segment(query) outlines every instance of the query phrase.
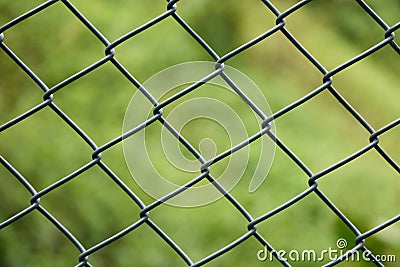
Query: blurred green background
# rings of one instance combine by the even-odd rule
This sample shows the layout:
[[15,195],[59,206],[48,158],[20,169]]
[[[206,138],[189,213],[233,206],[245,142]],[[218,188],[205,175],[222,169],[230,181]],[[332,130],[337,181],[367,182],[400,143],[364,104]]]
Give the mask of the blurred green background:
[[[50,87],[104,57],[104,47],[60,1],[5,32],[5,43]],[[44,109],[0,134],[0,153],[39,191],[91,161],[91,149],[51,109]],[[41,204],[88,248],[102,241],[138,220],[139,209],[100,168],[95,167],[41,198]],[[278,136],[315,174],[369,144],[369,133],[326,91],[275,121]],[[384,39],[384,31],[353,1],[338,0],[334,1],[313,1],[288,17],[286,27],[329,71]],[[400,180],[398,175],[374,149],[321,179],[318,186],[362,233],[399,214]],[[125,111],[130,99],[136,90],[110,62],[54,94],[54,102],[100,146],[120,135]],[[274,113],[323,84],[322,74],[279,32],[231,59],[225,63],[247,74],[260,87]],[[398,118],[400,94],[400,56],[390,47],[386,47],[334,76],[333,85],[375,130]],[[163,230],[196,262],[246,233],[247,222],[227,200],[221,199],[211,204],[195,208],[181,208],[163,205],[151,212],[150,217]],[[178,2],[178,13],[219,55],[223,55],[274,26],[276,17],[259,1],[183,1]],[[285,211],[258,225],[258,230],[276,250],[335,249],[338,238],[345,238],[352,248],[355,236],[316,195],[311,194]],[[0,266],[73,266],[77,264],[79,252],[56,228],[36,210],[0,231]],[[164,68],[183,62],[212,59],[171,17],[116,47],[116,58],[141,82]],[[255,218],[268,212],[306,189],[308,177],[278,148],[267,179],[258,191],[249,195],[247,191],[252,165],[231,193]],[[143,225],[123,238],[90,256],[89,261],[95,266],[185,266],[183,262],[171,248],[147,226]],[[114,40],[165,11],[165,1],[82,1],[70,0],[109,41]],[[42,102],[43,93],[17,65],[1,49],[0,54],[0,125]],[[0,167],[0,222],[5,220],[29,205],[30,195],[5,168]],[[262,247],[255,239],[251,238],[206,266],[281,266],[275,262],[260,262],[255,255]],[[126,166],[120,143],[103,153],[103,160],[147,205],[154,201],[135,184]],[[400,227],[399,222],[366,240],[367,247],[377,254],[394,254],[400,260]],[[12,1],[0,0],[0,26],[41,3],[42,1]],[[399,22],[400,1],[367,1],[390,26]],[[380,137],[380,144],[395,161],[400,162],[399,143],[400,127],[396,127]],[[271,1],[282,12],[297,1]],[[346,262],[338,266],[375,266],[369,262]],[[292,266],[321,266],[326,261],[317,263],[291,262]],[[191,141],[200,133],[192,132]]]

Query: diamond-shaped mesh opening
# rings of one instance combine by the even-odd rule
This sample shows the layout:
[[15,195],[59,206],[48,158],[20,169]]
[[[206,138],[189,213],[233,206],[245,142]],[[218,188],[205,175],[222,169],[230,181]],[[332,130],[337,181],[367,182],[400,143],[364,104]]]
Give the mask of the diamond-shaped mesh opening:
[[[18,56],[49,86],[54,85],[84,68],[92,64],[104,56],[104,47],[100,41],[94,37],[68,9],[60,3],[55,3],[42,11],[36,15],[30,17],[7,30],[4,34],[5,42],[14,52]],[[30,49],[25,48],[29,43]]]
[[[0,141],[2,149],[2,154],[35,188],[40,189],[46,187],[84,165],[91,160],[91,151],[89,146],[83,142],[77,134],[68,127],[68,125],[51,111],[47,106],[45,109],[38,112],[19,123],[14,125],[3,132]],[[32,156],[39,153],[41,156],[37,161]],[[75,161],[68,161],[64,159],[74,157]],[[12,142],[16,138],[20,139],[19,143]],[[19,148],[23,148],[19,153],[15,153]],[[80,146],[80,151],[73,149]],[[66,148],[64,142],[69,142]],[[54,169],[54,165],[61,166]],[[45,121],[45,123],[39,123],[39,121]]]

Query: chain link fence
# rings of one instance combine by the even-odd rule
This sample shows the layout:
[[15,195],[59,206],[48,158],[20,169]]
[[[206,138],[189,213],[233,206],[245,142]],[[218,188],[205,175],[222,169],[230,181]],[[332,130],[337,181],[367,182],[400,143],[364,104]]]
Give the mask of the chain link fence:
[[[23,228],[51,223],[64,236],[52,246],[58,247],[57,242],[68,243],[74,247],[68,255],[58,255],[57,248],[50,249],[50,255],[40,250],[31,252],[41,260],[37,262],[46,262],[58,267],[56,258],[76,256],[68,262],[75,266],[98,266],[91,260],[96,254],[107,253],[108,249],[133,264],[129,266],[142,266],[140,258],[154,260],[154,266],[171,266],[180,263],[182,267],[218,264],[214,266],[226,266],[224,262],[252,240],[257,243],[253,248],[259,248],[249,253],[254,256],[247,260],[252,267],[266,254],[271,256],[271,263],[263,263],[265,266],[300,266],[293,258],[282,253],[279,243],[269,238],[269,234],[264,234],[262,226],[309,199],[323,204],[323,209],[334,215],[348,233],[350,240],[346,251],[334,258],[325,258],[325,266],[352,266],[352,263],[348,261],[358,253],[363,253],[365,257],[360,259],[363,264],[386,266],[386,264],[393,264],[379,254],[385,251],[398,251],[399,236],[395,242],[382,243],[381,246],[388,246],[377,252],[369,246],[371,240],[381,232],[398,227],[399,216],[397,207],[390,207],[392,216],[380,219],[360,228],[359,223],[354,222],[352,213],[343,211],[342,204],[337,204],[335,200],[351,201],[351,195],[331,196],[330,187],[323,187],[324,183],[338,179],[332,173],[339,173],[338,176],[352,175],[352,164],[360,159],[373,154],[377,156],[372,163],[384,161],[384,167],[393,178],[393,186],[388,184],[398,196],[399,165],[396,161],[398,155],[398,126],[400,122],[398,104],[394,114],[390,113],[390,121],[381,118],[379,113],[373,113],[372,124],[365,115],[368,111],[355,108],[350,103],[371,102],[375,99],[365,99],[362,90],[351,96],[333,85],[342,73],[354,72],[354,66],[382,52],[391,53],[390,59],[383,64],[390,65],[388,68],[398,69],[400,47],[395,41],[395,32],[400,28],[400,21],[388,22],[382,12],[375,9],[364,0],[351,1],[351,5],[360,17],[366,18],[369,23],[350,31],[349,38],[356,36],[359,30],[362,34],[371,30],[378,32],[382,37],[374,43],[369,43],[367,48],[345,60],[338,55],[337,60],[341,62],[333,67],[327,67],[331,63],[324,64],[324,55],[337,52],[322,48],[321,51],[309,52],[309,47],[316,47],[290,28],[296,26],[295,18],[311,14],[312,17],[307,23],[323,24],[324,14],[334,11],[327,9],[334,4],[320,1],[260,1],[257,12],[269,13],[270,22],[275,24],[247,42],[241,43],[236,48],[231,48],[233,44],[214,42],[212,34],[228,34],[226,32],[213,33],[213,29],[208,33],[198,29],[198,24],[214,21],[224,9],[207,11],[208,17],[203,17],[194,24],[191,18],[183,16],[185,1],[161,1],[167,10],[155,15],[149,11],[146,21],[136,21],[134,15],[131,18],[132,24],[140,23],[140,26],[123,25],[129,28],[125,34],[105,35],[99,28],[104,27],[103,23],[116,24],[121,18],[113,17],[112,3],[109,8],[110,14],[102,14],[107,22],[97,22],[84,13],[96,14],[96,6],[84,11],[71,1],[49,1],[34,6],[34,3],[25,4],[18,9],[20,14],[10,18],[12,12],[1,18],[0,46],[3,53],[0,54],[0,69],[2,77],[15,76],[10,84],[0,83],[3,96],[9,94],[15,98],[5,98],[1,118],[1,163],[3,167],[1,179],[3,200],[1,205],[0,240],[4,243],[1,245],[0,260],[4,266],[14,266],[12,261],[24,260],[25,243],[44,243],[53,238],[39,227],[30,231],[41,233],[43,239],[32,240],[30,235],[12,235],[11,232],[24,232]],[[225,78],[234,93],[260,117],[258,119],[261,120],[260,130],[239,144],[236,144],[225,151],[206,161],[198,150],[187,140],[183,134],[166,120],[162,110],[191,92],[200,89],[204,83],[199,82],[159,102],[137,77],[142,75],[141,66],[132,67],[131,63],[118,58],[126,43],[137,40],[139,44],[142,32],[152,31],[153,28],[168,21],[174,29],[184,30],[197,51],[202,54],[201,59],[215,62],[216,69],[214,74]],[[132,183],[126,172],[119,176],[121,165],[126,164],[119,159],[118,164],[107,164],[108,152],[121,145],[124,139],[134,138],[137,133],[158,124],[167,128],[179,141],[184,149],[200,162],[199,175],[158,200],[151,200]],[[254,99],[249,98],[243,89],[230,82],[229,77],[224,74],[224,64],[231,64],[237,57],[250,57],[255,60],[249,50],[264,44],[268,47],[268,40],[279,37],[279,42],[289,43],[311,66],[321,82],[317,86],[297,92],[295,97],[288,92],[283,94],[291,101],[278,108],[272,104],[272,116],[253,103]],[[212,175],[214,165],[242,148],[267,137],[277,145],[277,153],[284,155],[276,164],[296,165],[305,178],[296,180],[306,187],[290,197],[286,195],[282,202],[275,206],[257,206],[257,212],[251,212],[248,198],[257,201],[257,197],[250,194],[246,197],[235,196],[235,191],[229,193]],[[182,194],[188,189],[201,182],[212,184],[224,200],[232,205],[224,206],[224,210],[233,210],[236,217],[243,217],[234,223],[239,225],[243,233],[228,242],[225,239],[222,243],[225,243],[212,251],[213,252],[194,255],[188,246],[182,245],[181,237],[172,236],[165,219],[157,217],[159,210],[167,210],[166,217],[174,218],[174,212],[165,202]],[[328,166],[313,172],[310,166],[321,166],[315,163],[325,156],[315,152],[313,162],[293,151],[303,142],[306,129],[277,127],[278,135],[271,131],[271,125],[327,95],[335,100],[335,110],[340,108],[340,115],[355,122],[365,136],[354,137],[364,145],[338,159]],[[55,79],[40,72],[44,69],[54,71],[56,77],[60,77],[56,57],[51,64],[40,63],[40,58],[28,62],[36,62],[37,71],[18,54],[27,55],[35,51],[24,51],[23,47],[36,40],[34,28],[23,43],[12,40],[21,25],[33,23],[33,19],[44,15],[53,8],[64,8],[63,12],[69,12],[70,19],[79,20],[81,24],[66,23],[64,31],[72,35],[77,27],[86,29],[85,35],[92,35],[90,41],[101,47],[105,54],[94,61],[84,65],[71,58],[69,62],[59,62],[75,72],[55,82]],[[69,88],[83,79],[86,82],[78,85],[82,88],[95,81],[86,79],[106,66],[118,74],[108,78],[124,80],[127,93],[137,89],[152,104],[154,113],[141,124],[122,134],[101,136],[102,127],[100,127],[110,111],[100,109],[103,102],[115,103],[112,109],[122,105],[118,90],[108,95],[99,94],[89,97],[97,97],[98,108],[90,119],[94,124],[100,126],[93,131],[85,131],[85,128],[90,129],[86,121],[79,121],[75,105],[79,100],[62,93],[73,89]],[[109,230],[108,235],[86,242],[92,234],[69,229],[80,228],[74,224],[74,218],[64,218],[59,209],[67,209],[63,213],[68,213],[72,206],[81,207],[87,221],[94,220],[93,224],[97,226],[108,220],[115,227]],[[46,130],[49,126],[50,135],[27,144],[21,139],[21,134],[13,131],[36,116],[42,116],[40,122]],[[213,227],[212,238],[206,242],[211,243],[225,235],[217,220],[211,225],[188,226],[178,215],[172,227],[182,228],[182,234],[188,240],[192,240],[193,233],[184,231],[183,229],[202,232]],[[147,235],[156,235],[159,239],[152,240],[149,246],[159,246],[155,242],[161,242],[172,251],[167,257],[177,258],[177,263],[157,262],[155,255],[147,256],[140,246],[146,247]],[[357,206],[374,206],[373,202],[381,202],[381,188],[373,188],[373,195],[364,192],[364,199],[353,205],[351,212],[357,213]],[[40,177],[44,172],[30,173],[24,170],[24,164],[41,161],[48,163],[44,170],[53,178],[40,182]],[[184,53],[185,45],[173,49],[162,48],[168,45],[168,39],[176,37],[172,33],[164,36],[166,44],[157,43],[160,54],[156,56],[162,58],[166,53],[173,57],[178,53]],[[128,206],[126,225],[123,228],[113,212],[120,205]],[[53,149],[54,143],[48,139],[65,140],[60,137],[72,133],[79,135],[80,141],[71,141]],[[399,84],[381,83],[381,88],[375,88],[376,98],[381,97],[391,98],[385,95],[386,86],[392,87],[398,92]],[[116,201],[115,207],[102,213],[102,220],[95,216],[91,219],[92,210],[104,208],[105,203]],[[93,57],[94,52],[84,51],[86,43],[76,44],[75,57]],[[362,191],[368,180],[359,177],[357,184],[344,184],[346,187],[354,187],[346,192]],[[78,151],[85,162],[77,168],[76,164],[69,164],[71,151]],[[35,91],[35,96],[30,91],[20,92],[18,87],[10,87],[17,79],[24,79],[30,90]],[[345,15],[350,2],[336,1],[338,6],[345,6],[340,22],[349,24],[353,17]],[[18,114],[6,113],[13,108],[5,104],[17,103],[37,103],[30,107],[25,105],[16,109]],[[143,8],[139,2],[126,9],[129,18],[130,9],[143,12],[144,6],[151,9],[151,4],[143,4]],[[23,158],[34,147],[38,149],[33,151],[48,151],[37,156],[41,159]],[[101,193],[89,190],[102,180],[112,181],[101,189]],[[105,86],[96,89],[96,92],[111,90],[106,77],[97,76]],[[293,142],[284,141],[285,131],[293,131],[298,139]],[[393,132],[394,140],[388,149],[382,145],[382,141]],[[113,195],[117,187],[124,200],[107,199],[107,194]],[[78,194],[70,189],[68,185],[87,179],[78,185],[82,192]],[[308,147],[308,151],[318,151],[320,137],[317,132],[313,147]],[[284,238],[284,229],[291,226],[275,224],[273,231],[283,232],[279,235]],[[334,136],[336,128],[347,127],[339,121],[328,130]],[[210,211],[197,216],[206,216],[206,221],[212,221],[212,217],[220,218]],[[262,73],[275,72],[266,65],[257,65]],[[41,26],[50,31],[52,27],[58,27],[56,20]],[[64,173],[56,173],[53,164],[66,166]],[[131,247],[123,243],[128,236],[138,245]],[[308,118],[295,118],[295,120],[306,128]],[[274,178],[268,178],[260,188],[268,187]],[[354,142],[351,137],[341,136],[341,142]],[[62,121],[52,128],[53,115]],[[104,202],[97,203],[91,199],[103,195]],[[290,183],[275,191],[289,191]],[[386,185],[389,183],[381,177],[372,178]],[[282,72],[282,77],[277,78],[285,80],[291,71]],[[271,86],[260,87],[267,96]],[[144,59],[156,66],[157,58]],[[324,105],[318,107],[318,113],[330,108]],[[21,70],[29,76],[29,80],[20,77]],[[364,72],[359,77],[367,80],[370,74]],[[308,69],[299,74],[308,79]],[[301,218],[292,218],[292,224],[298,224]],[[151,231],[136,237],[134,232]],[[139,45],[135,53],[148,48]],[[16,248],[10,240],[19,238]],[[298,237],[289,234],[289,243]],[[243,3],[237,4],[243,6],[241,10],[245,13],[247,6]],[[38,36],[40,46],[46,39]],[[371,210],[370,217],[376,217],[376,211]],[[97,181],[84,176],[87,172]],[[64,38],[67,43],[72,36],[66,35]],[[34,213],[42,215],[42,218],[32,217]],[[64,197],[51,198],[56,193]],[[338,242],[336,249],[345,247]],[[294,247],[299,251],[309,248]],[[362,168],[375,168],[373,164]],[[310,117],[311,123],[319,124]],[[334,154],[330,149],[325,154]],[[23,227],[18,222],[26,221]],[[195,219],[197,208],[193,208]],[[5,65],[7,60],[14,64]],[[59,53],[68,53],[72,51],[60,51]],[[89,155],[91,159],[89,162],[85,160]],[[37,224],[30,224],[31,221],[38,221]],[[26,262],[25,265],[30,266],[32,262]],[[223,5],[226,8],[234,3]],[[252,35],[251,29],[245,29]],[[24,128],[29,134],[30,128]],[[224,49],[224,54],[217,51]],[[312,218],[308,225],[313,225]],[[398,103],[398,99],[390,99]],[[314,234],[325,235],[324,232]],[[305,266],[312,264],[310,260]],[[263,203],[263,197],[258,198]],[[200,6],[193,7],[201,10]],[[207,2],[203,8],[207,9]],[[93,107],[84,107],[85,110]],[[335,236],[336,239],[344,236]]]

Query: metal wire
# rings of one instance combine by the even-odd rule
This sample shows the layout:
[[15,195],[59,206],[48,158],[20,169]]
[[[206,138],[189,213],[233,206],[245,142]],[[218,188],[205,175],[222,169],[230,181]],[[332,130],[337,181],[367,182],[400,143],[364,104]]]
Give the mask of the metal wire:
[[[311,0],[301,1],[284,11],[278,10],[271,1],[262,0],[266,12],[271,12],[276,18],[276,25],[260,35],[223,55],[219,55],[178,13],[179,1],[169,1],[166,5],[167,11],[111,42],[68,0],[51,0],[33,8],[0,27],[0,47],[30,78],[44,93],[42,102],[13,118],[0,126],[1,133],[42,110],[52,111],[64,121],[92,150],[91,161],[85,165],[39,191],[31,184],[30,179],[23,176],[4,156],[0,156],[0,162],[7,170],[31,196],[30,203],[22,210],[0,223],[0,230],[4,229],[30,213],[39,212],[61,232],[79,251],[77,266],[91,266],[90,256],[98,250],[107,250],[107,246],[145,225],[149,226],[167,245],[171,247],[187,266],[201,266],[221,256],[251,238],[264,245],[282,266],[290,266],[289,262],[282,258],[268,241],[257,230],[257,226],[303,199],[313,195],[321,199],[326,205],[354,234],[355,244],[348,254],[325,265],[332,266],[345,261],[346,257],[357,251],[369,251],[369,257],[376,266],[384,266],[367,247],[367,239],[386,228],[400,221],[400,214],[365,232],[360,231],[355,225],[326,195],[318,186],[319,180],[331,172],[340,168],[372,150],[376,151],[396,172],[400,174],[400,166],[380,145],[379,138],[400,124],[399,118],[378,129],[374,129],[348,102],[333,85],[334,76],[385,47],[390,47],[400,56],[400,47],[395,41],[395,33],[400,27],[400,21],[390,27],[364,0],[357,0],[361,12],[370,17],[382,28],[382,40],[358,55],[334,68],[329,70],[301,44],[287,28],[286,19],[296,12],[300,12]],[[114,55],[121,45],[162,21],[174,19],[181,28],[192,37],[216,64],[216,71],[210,77],[220,75],[232,88],[259,116],[263,122],[261,131],[239,144],[218,155],[207,162],[163,116],[162,109],[202,85],[206,80],[197,83],[181,91],[159,104],[152,95]],[[53,5],[64,5],[97,39],[104,47],[104,57],[54,86],[49,87],[7,44],[7,32],[12,31],[14,27],[34,16],[40,16],[41,12]],[[101,145],[96,144],[87,133],[60,108],[54,102],[55,94],[71,83],[94,71],[109,61],[117,70],[153,104],[154,115],[140,125],[121,136],[112,137],[110,141]],[[102,160],[102,153],[149,126],[157,123],[164,125],[201,164],[200,175],[183,186],[147,206]],[[321,74],[321,85],[270,116],[265,115],[224,73],[224,63],[272,36],[278,34],[285,37]],[[309,177],[307,189],[281,205],[256,218],[238,201],[211,175],[210,170],[215,163],[263,136],[268,135],[284,153]],[[52,214],[42,206],[40,200],[55,189],[62,187],[81,174],[96,166],[99,167],[133,202],[140,210],[138,220],[119,232],[91,247],[86,247]],[[319,172],[315,173],[277,136],[270,130],[271,124],[282,116],[312,100],[323,92],[327,92],[333,96],[348,113],[370,134],[369,143],[359,150]],[[166,201],[178,195],[203,180],[208,180],[223,196],[247,221],[247,232],[232,242],[213,253],[195,261],[162,229],[162,225],[151,220],[149,215]]]

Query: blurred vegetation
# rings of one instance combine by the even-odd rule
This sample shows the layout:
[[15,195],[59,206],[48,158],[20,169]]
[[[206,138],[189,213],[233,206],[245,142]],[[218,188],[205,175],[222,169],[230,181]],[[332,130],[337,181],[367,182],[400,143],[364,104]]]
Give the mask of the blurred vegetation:
[[[105,47],[59,2],[5,32],[5,42],[50,88],[103,57]],[[0,134],[0,153],[39,191],[90,161],[91,149],[51,110],[44,109]],[[88,248],[100,242],[135,222],[139,217],[139,208],[96,166],[43,197],[40,203]],[[327,91],[276,120],[277,135],[315,174],[368,144],[369,134]],[[338,0],[334,1],[313,1],[287,18],[287,28],[329,71],[384,39],[384,31],[353,1]],[[322,178],[318,186],[363,233],[398,214],[400,180],[398,174],[372,149],[356,160]],[[135,89],[109,62],[102,67],[55,93],[54,102],[100,146],[120,135],[125,110]],[[231,59],[225,63],[245,73],[261,88],[274,113],[321,85],[323,77],[280,32]],[[398,118],[400,93],[400,62],[397,54],[389,46],[334,76],[333,85],[376,130]],[[245,233],[247,222],[224,198],[210,205],[187,209],[163,205],[151,212],[150,217],[195,261],[207,256]],[[223,55],[274,26],[276,17],[258,0],[242,2],[201,0],[178,2],[178,13],[219,55]],[[276,250],[336,248],[336,239],[346,238],[350,248],[354,242],[354,236],[317,196],[311,195],[258,226],[258,230]],[[162,69],[182,62],[213,59],[170,17],[117,47],[116,58],[141,82]],[[79,252],[59,231],[38,212],[33,212],[0,231],[0,266],[75,266]],[[265,183],[253,195],[247,192],[250,177],[245,176],[231,192],[254,217],[261,216],[306,189],[308,177],[281,151],[277,149],[273,166]],[[90,256],[89,260],[95,266],[184,266],[183,262],[168,245],[147,226],[142,226],[116,242]],[[165,3],[161,1],[74,1],[72,2],[111,42],[119,37],[165,11]],[[42,91],[0,50],[0,125],[42,102]],[[30,196],[4,168],[0,168],[0,222],[28,206]],[[275,263],[259,262],[255,256],[261,245],[251,238],[207,266],[279,266]],[[103,153],[103,160],[147,205],[153,201],[135,184],[125,164],[120,143]],[[368,248],[377,254],[395,254],[400,261],[400,227],[398,223],[367,239]],[[38,0],[26,1],[0,1],[0,26],[43,2]],[[399,21],[400,1],[367,1],[390,26]],[[397,127],[381,136],[380,144],[396,161],[400,163],[399,142],[400,129]],[[297,1],[272,1],[281,12]],[[319,266],[319,263],[293,263],[293,266]],[[364,262],[350,266],[373,266]]]

